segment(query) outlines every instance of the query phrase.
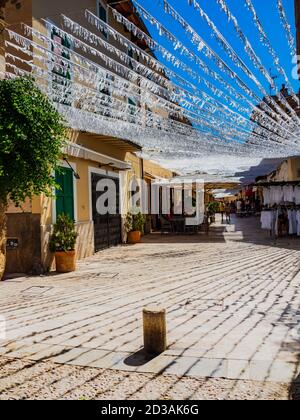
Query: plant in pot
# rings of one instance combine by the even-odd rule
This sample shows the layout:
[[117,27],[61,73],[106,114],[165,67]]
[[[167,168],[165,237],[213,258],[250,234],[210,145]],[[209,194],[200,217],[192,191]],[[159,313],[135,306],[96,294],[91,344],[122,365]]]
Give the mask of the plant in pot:
[[207,212],[210,219],[211,223],[214,223],[215,221],[215,216],[216,214],[219,210],[219,203],[217,202],[210,202],[207,206]]
[[54,227],[53,233],[51,237],[49,246],[51,252],[55,254],[56,267],[56,271],[60,273],[66,273],[71,272],[76,270],[76,254],[75,250],[76,242],[78,235],[75,229],[75,224],[73,220],[67,214],[63,214],[58,217],[57,222]]
[[144,229],[146,221],[146,216],[144,215],[139,211],[136,212],[130,213],[127,214],[127,215],[125,223],[125,228],[127,232],[128,236],[128,243],[131,244],[135,244],[140,242],[141,240],[141,236],[144,232]]

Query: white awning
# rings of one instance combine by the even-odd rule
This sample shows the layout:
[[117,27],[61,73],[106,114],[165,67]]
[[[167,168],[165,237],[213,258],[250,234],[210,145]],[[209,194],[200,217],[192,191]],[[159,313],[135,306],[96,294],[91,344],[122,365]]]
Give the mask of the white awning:
[[74,143],[68,143],[64,151],[67,154],[72,157],[86,159],[84,160],[89,160],[121,170],[131,170],[132,168],[131,164],[111,157],[94,151],[76,144]]

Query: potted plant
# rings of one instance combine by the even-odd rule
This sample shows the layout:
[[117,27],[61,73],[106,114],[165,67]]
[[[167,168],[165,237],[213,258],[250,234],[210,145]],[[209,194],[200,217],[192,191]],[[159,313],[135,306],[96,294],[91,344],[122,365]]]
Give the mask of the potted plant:
[[146,217],[139,211],[140,212],[132,213],[128,213],[125,223],[125,228],[127,232],[128,236],[128,243],[131,244],[135,244],[140,242],[141,240],[141,236],[144,232],[144,228],[146,221]]
[[76,270],[76,254],[75,250],[76,242],[78,235],[75,229],[75,222],[67,215],[63,214],[58,217],[57,222],[54,227],[54,231],[51,237],[49,246],[51,252],[55,254],[56,267],[56,271],[60,273],[65,273],[72,272]]
[[209,217],[211,221],[211,223],[215,223],[215,216],[216,214],[219,210],[219,203],[214,201],[215,202],[210,202],[207,206],[207,212]]

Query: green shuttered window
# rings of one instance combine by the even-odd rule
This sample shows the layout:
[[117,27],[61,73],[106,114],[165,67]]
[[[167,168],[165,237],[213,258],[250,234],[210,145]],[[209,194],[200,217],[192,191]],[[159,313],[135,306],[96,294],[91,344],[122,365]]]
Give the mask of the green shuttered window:
[[57,217],[62,214],[66,214],[70,216],[74,220],[75,216],[74,211],[74,192],[73,177],[73,173],[71,169],[66,168],[62,168],[60,171],[56,172],[56,182],[60,187],[60,189],[56,189],[56,213]]
[[[107,10],[103,3],[102,4],[101,0],[97,0],[97,14],[98,16],[103,22],[108,23],[108,15]],[[106,31],[104,30],[102,31],[101,31],[105,38],[108,39],[108,36]]]

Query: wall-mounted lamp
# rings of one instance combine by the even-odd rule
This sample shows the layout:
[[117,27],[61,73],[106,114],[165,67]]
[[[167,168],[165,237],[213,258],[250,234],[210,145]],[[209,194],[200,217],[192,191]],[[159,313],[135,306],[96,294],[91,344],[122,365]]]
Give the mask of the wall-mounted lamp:
[[72,170],[74,177],[78,180],[80,180],[80,176],[79,175],[74,169],[71,165],[66,157],[65,156],[64,160],[70,168]]

